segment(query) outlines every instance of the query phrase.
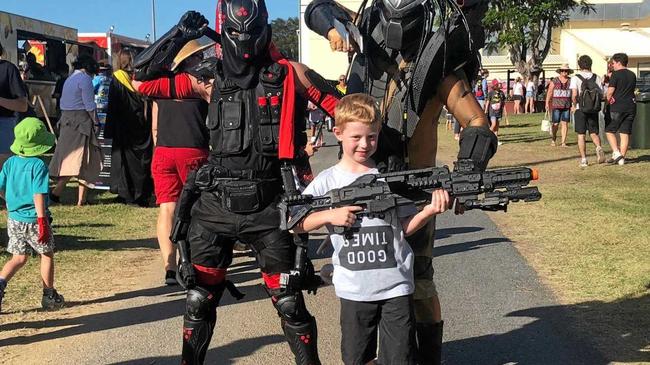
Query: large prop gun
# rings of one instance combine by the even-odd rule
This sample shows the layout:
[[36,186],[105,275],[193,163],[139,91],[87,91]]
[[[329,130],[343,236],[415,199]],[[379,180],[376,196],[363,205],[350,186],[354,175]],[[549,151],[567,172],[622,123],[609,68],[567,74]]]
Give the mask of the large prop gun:
[[[382,218],[387,211],[406,204],[425,204],[430,202],[432,190],[441,188],[446,190],[464,210],[478,209],[490,211],[506,211],[509,203],[521,201],[527,202],[541,200],[541,194],[536,187],[526,186],[533,180],[537,180],[538,175],[536,170],[524,167],[498,169],[481,172],[475,171],[473,161],[469,160],[456,161],[453,172],[446,166],[362,176],[349,186],[333,190],[322,196],[300,195],[286,195],[279,205],[281,213],[281,229],[292,229],[310,213],[345,206],[360,206],[364,209],[356,213],[358,217],[368,216]],[[344,233],[343,227],[335,227],[335,232]]]

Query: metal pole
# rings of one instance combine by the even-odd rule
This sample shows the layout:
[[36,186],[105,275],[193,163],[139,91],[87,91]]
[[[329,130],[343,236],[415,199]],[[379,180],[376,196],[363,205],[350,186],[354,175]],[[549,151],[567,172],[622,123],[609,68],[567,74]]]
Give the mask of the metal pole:
[[151,6],[152,26],[152,30],[153,42],[155,42],[157,38],[156,37],[156,24],[155,5],[155,0],[151,0]]

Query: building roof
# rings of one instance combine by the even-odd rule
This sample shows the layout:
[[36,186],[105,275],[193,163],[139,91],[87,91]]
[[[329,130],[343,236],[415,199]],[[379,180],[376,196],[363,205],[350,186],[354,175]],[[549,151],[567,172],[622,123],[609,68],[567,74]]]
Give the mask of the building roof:
[[650,57],[650,28],[631,28],[627,30],[608,28],[597,29],[592,27],[591,29],[564,29],[562,32],[574,38],[579,42],[587,45],[602,57],[609,57],[616,53],[624,52],[630,57]]

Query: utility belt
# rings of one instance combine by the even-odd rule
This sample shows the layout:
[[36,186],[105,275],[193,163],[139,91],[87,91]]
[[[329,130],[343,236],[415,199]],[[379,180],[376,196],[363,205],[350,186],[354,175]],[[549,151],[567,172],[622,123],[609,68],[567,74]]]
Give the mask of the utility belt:
[[206,164],[197,171],[195,184],[201,191],[210,192],[215,197],[222,207],[232,213],[243,214],[259,212],[275,201],[282,192],[282,186],[281,179],[274,177],[270,177],[268,172],[263,172],[251,170],[233,170],[227,169],[221,166]]

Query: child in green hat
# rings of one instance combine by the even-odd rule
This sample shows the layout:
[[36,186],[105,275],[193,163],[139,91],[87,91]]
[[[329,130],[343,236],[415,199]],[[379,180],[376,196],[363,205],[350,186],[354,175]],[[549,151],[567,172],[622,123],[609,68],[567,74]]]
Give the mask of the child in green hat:
[[54,288],[54,242],[50,222],[50,214],[48,209],[49,171],[45,163],[38,157],[48,151],[54,144],[54,135],[48,132],[45,126],[39,119],[30,117],[22,120],[14,129],[15,139],[10,148],[15,155],[7,159],[0,172],[0,191],[5,199],[8,213],[7,226],[9,241],[7,249],[13,256],[4,266],[0,272],[0,310],[7,283],[26,262],[32,249],[41,255],[41,274],[43,286],[42,308],[47,309],[61,307],[65,300]]

